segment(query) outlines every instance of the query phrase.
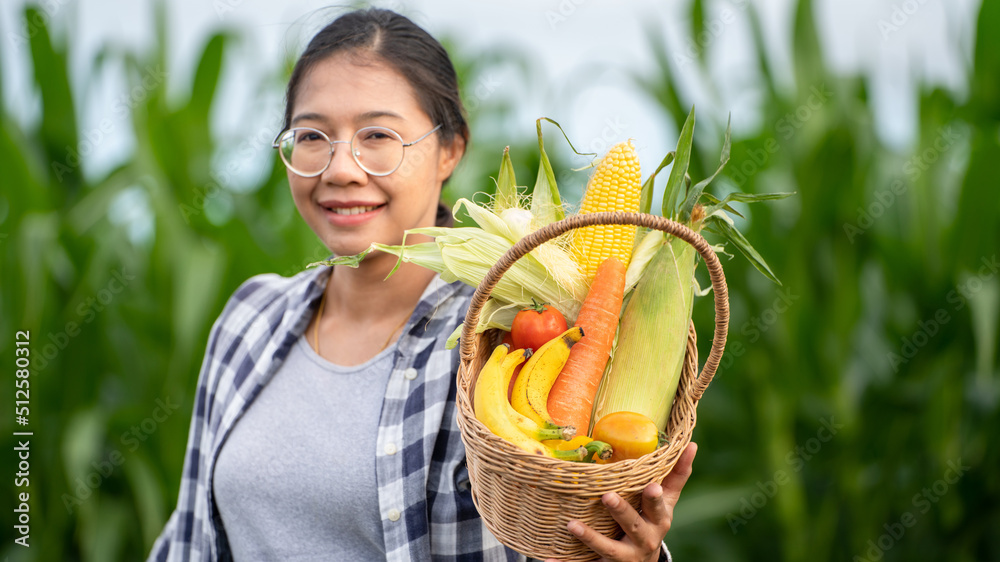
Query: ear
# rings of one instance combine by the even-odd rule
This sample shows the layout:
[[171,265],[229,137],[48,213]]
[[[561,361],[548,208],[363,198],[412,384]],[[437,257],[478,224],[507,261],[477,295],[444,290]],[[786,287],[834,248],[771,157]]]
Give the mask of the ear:
[[438,168],[438,176],[445,179],[449,178],[460,161],[465,152],[466,144],[465,140],[461,135],[455,134],[450,144],[440,144],[440,154]]

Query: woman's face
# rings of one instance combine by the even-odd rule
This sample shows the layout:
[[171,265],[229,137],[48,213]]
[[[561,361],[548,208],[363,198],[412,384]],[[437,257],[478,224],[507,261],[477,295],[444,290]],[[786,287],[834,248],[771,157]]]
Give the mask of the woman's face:
[[[460,159],[465,143],[458,137],[449,145],[441,144],[437,132],[404,150],[403,163],[389,176],[372,176],[359,167],[351,155],[348,144],[336,144],[330,166],[319,176],[306,178],[287,170],[294,203],[306,222],[335,255],[351,255],[363,251],[373,242],[400,245],[405,229],[434,225],[441,187]],[[363,61],[339,53],[317,64],[304,76],[293,101],[291,127],[310,127],[322,131],[332,140],[350,141],[357,129],[370,126],[386,127],[399,133],[405,143],[414,141],[438,125],[421,109],[411,86],[403,76],[383,63]]]

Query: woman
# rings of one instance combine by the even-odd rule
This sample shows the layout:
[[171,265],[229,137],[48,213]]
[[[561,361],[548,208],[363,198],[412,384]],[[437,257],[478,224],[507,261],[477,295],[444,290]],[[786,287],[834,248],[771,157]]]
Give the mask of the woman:
[[[356,268],[314,268],[287,279],[272,274],[254,277],[237,290],[212,328],[198,385],[178,504],[149,557],[155,560],[405,560],[456,559],[516,560],[524,558],[499,544],[485,528],[472,502],[454,401],[458,354],[444,349],[445,339],[463,319],[473,289],[458,283],[446,284],[433,272],[407,263],[385,281],[397,259],[387,254],[369,256]],[[276,139],[298,212],[334,255],[355,255],[374,242],[401,244],[404,230],[448,221],[448,210],[439,206],[440,190],[462,157],[469,137],[453,67],[442,46],[408,19],[386,10],[366,10],[345,14],[316,34],[295,66],[288,85],[285,129]],[[573,521],[568,527],[597,552],[616,561],[670,559],[661,543],[694,455],[692,446],[661,486],[653,483],[645,491],[641,515],[612,493],[604,501],[628,535],[614,542]]]

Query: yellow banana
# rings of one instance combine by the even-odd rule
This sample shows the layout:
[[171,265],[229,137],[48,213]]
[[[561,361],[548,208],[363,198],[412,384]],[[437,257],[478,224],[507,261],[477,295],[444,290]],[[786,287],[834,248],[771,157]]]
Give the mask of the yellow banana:
[[[515,410],[506,398],[504,401],[507,414],[514,424],[527,436],[537,441],[550,440],[560,440],[567,441],[575,437],[577,430],[572,426],[559,426],[551,422],[539,423]],[[505,359],[503,366],[503,378],[502,385],[504,389],[509,388],[511,379],[516,368],[520,363],[511,363],[508,369],[508,363]],[[524,350],[524,358],[529,358],[532,354],[531,350]],[[515,353],[523,351],[517,350],[509,354],[508,358]]]
[[541,346],[531,357],[522,369],[515,383],[511,400],[512,405],[515,410],[539,424],[552,423],[547,410],[548,396],[552,386],[567,360],[570,352],[570,347],[583,337],[582,327],[575,326]]
[[511,371],[525,359],[526,353],[524,349],[508,354],[508,345],[502,344],[494,350],[479,374],[474,391],[474,410],[477,418],[495,434],[517,447],[530,453],[547,456],[551,456],[549,449],[536,440],[530,438],[518,428],[507,414],[506,408],[507,400],[507,386],[502,386],[505,379],[510,380],[505,374],[507,367]]

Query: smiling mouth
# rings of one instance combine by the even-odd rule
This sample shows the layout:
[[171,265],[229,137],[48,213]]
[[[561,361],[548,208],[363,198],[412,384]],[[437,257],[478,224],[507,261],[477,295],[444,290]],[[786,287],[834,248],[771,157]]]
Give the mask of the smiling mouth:
[[348,216],[349,215],[356,215],[372,211],[384,205],[374,205],[372,206],[339,207],[324,207],[329,211],[335,214]]

